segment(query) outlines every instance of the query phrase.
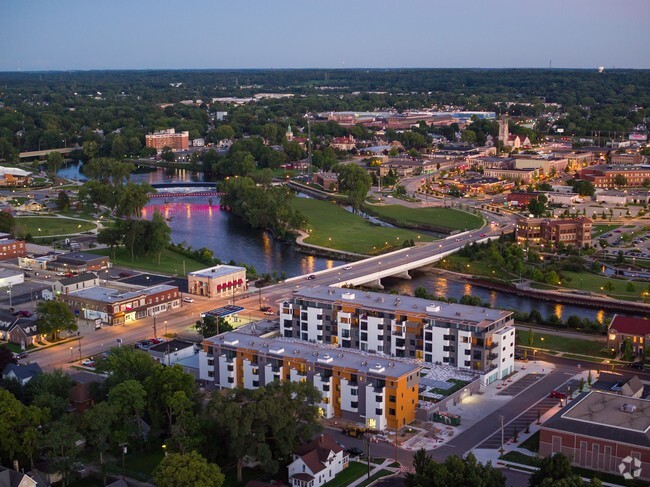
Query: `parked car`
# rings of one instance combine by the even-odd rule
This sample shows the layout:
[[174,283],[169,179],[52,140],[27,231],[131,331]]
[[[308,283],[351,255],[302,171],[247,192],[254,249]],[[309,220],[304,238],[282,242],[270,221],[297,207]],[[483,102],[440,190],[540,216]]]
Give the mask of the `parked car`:
[[357,447],[350,447],[345,450],[349,455],[358,456],[362,456],[364,453],[365,452],[361,449]]
[[94,360],[90,359],[83,359],[81,363],[82,366],[93,368],[95,367],[95,363]]
[[272,311],[272,308],[269,306],[261,306],[259,310],[263,312]]
[[13,354],[15,359],[18,360],[22,359],[27,358],[28,355],[27,352],[19,352]]
[[315,279],[316,276],[312,274],[313,275],[309,275],[307,278],[308,280],[312,280]]
[[14,313],[14,316],[29,317],[33,316],[33,314],[31,311],[27,310],[20,310]]
[[193,303],[194,301],[194,299],[190,297],[186,297],[188,296],[184,297],[183,297],[182,301],[186,303]]
[[553,390],[550,395],[551,398],[562,399],[566,399],[566,394],[556,390]]
[[353,267],[351,266],[347,265],[349,266],[345,266],[344,269],[345,270],[349,270]]
[[645,367],[643,362],[635,362],[628,364],[628,367],[632,368],[636,370],[644,370]]
[[121,278],[125,278],[130,277],[133,275],[127,272],[120,272],[118,276]]

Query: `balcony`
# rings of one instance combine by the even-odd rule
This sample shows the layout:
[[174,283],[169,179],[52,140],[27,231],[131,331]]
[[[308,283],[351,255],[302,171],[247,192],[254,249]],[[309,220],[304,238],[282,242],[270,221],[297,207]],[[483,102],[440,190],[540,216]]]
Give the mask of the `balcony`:
[[485,345],[485,349],[488,350],[493,350],[499,347],[499,343],[494,341]]
[[490,353],[487,355],[487,359],[490,360],[494,360],[499,358],[499,354],[495,353]]

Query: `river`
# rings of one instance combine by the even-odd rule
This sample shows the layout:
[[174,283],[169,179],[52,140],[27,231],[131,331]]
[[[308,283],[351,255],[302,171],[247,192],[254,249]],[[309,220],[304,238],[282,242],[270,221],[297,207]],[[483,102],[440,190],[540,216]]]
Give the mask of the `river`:
[[[287,277],[306,274],[340,265],[342,261],[310,256],[299,252],[292,246],[275,240],[268,232],[251,229],[229,213],[220,208],[218,198],[214,196],[211,206],[208,197],[176,197],[167,201],[163,198],[153,198],[143,209],[143,217],[150,218],[157,209],[165,216],[172,231],[171,238],[174,243],[184,242],[195,249],[204,247],[213,251],[215,256],[225,262],[245,263],[254,266],[258,273],[286,272]],[[606,318],[612,315],[601,310],[571,305],[555,304],[475,286],[464,282],[456,281],[425,271],[417,270],[412,272],[413,280],[405,280],[392,278],[383,280],[386,290],[412,294],[417,287],[424,287],[428,292],[436,295],[459,298],[466,294],[476,296],[493,307],[528,312],[536,308],[545,318],[554,314],[563,319],[575,315],[593,320]],[[131,180],[150,183],[202,181],[202,175],[179,169],[155,169],[143,168],[133,175]],[[79,164],[69,164],[58,171],[59,176],[82,181],[86,179],[79,171]]]

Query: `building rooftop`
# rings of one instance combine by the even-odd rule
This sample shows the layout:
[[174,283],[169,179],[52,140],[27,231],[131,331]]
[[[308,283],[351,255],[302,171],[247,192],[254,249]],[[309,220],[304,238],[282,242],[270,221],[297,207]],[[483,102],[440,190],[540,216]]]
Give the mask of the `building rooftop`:
[[64,254],[60,254],[57,256],[57,260],[62,261],[81,261],[86,262],[93,261],[99,259],[106,258],[100,255],[82,252],[74,252],[72,253]]
[[94,273],[84,273],[79,275],[59,280],[59,281],[63,286],[67,286],[78,283],[93,280],[99,277]]
[[650,334],[650,320],[641,318],[637,318],[615,315],[610,325],[609,330],[612,331],[627,335],[640,335],[642,336]]
[[161,343],[151,347],[147,350],[151,351],[165,353],[169,352],[170,353],[180,350],[195,346],[193,342],[185,341],[176,339],[172,339],[172,340]]
[[646,164],[626,165],[620,165],[602,164],[604,165],[599,165],[583,168],[583,170],[594,170],[612,172],[630,172],[643,170],[650,171],[650,165]]
[[374,292],[370,292],[332,287],[315,287],[301,290],[293,296],[297,298],[325,301],[333,301],[339,304],[353,304],[363,308],[383,311],[394,314],[419,315],[433,319],[446,319],[456,322],[463,322],[480,326],[487,326],[498,320],[504,319],[512,315],[512,312],[487,308],[447,303],[408,296],[400,296]]
[[232,274],[236,272],[244,271],[247,270],[243,267],[226,265],[218,265],[213,267],[212,267],[188,273],[189,276],[206,277],[211,278],[224,276]]
[[421,366],[390,358],[384,358],[375,354],[364,353],[325,345],[317,345],[295,339],[266,338],[234,331],[208,338],[207,341],[222,346],[250,350],[271,357],[295,359],[302,360],[315,366],[322,365],[329,365],[353,369],[373,376],[390,377],[399,377],[407,374],[420,372]]
[[69,295],[81,298],[104,302],[107,303],[112,303],[130,299],[134,299],[144,294],[150,295],[161,292],[176,290],[178,290],[177,286],[163,285],[160,285],[142,289],[135,291],[123,292],[117,289],[100,286],[96,286],[71,292]]
[[574,421],[579,421],[611,428],[616,428],[636,432],[647,433],[650,429],[650,401],[598,391],[593,391],[580,398],[578,398],[570,408],[562,414],[562,418]]

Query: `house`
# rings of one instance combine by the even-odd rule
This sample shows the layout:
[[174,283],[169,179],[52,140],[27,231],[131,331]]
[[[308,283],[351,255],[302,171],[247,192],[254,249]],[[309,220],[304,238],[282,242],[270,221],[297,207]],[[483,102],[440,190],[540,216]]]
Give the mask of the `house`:
[[356,146],[356,141],[352,135],[348,136],[340,137],[333,138],[330,144],[331,147],[336,150],[347,151],[354,149]]
[[104,376],[85,371],[81,371],[70,375],[70,378],[75,382],[69,391],[70,410],[78,413],[82,413],[94,404],[94,400],[91,391],[91,384],[104,382],[107,379]]
[[618,353],[623,353],[626,343],[630,343],[632,354],[635,358],[641,356],[650,339],[650,320],[641,318],[635,318],[615,315],[608,329],[608,347],[614,350]]
[[15,380],[24,386],[32,379],[36,376],[43,372],[39,365],[35,363],[29,364],[8,364],[2,372],[3,379]]
[[16,211],[29,212],[37,212],[41,211],[46,208],[45,207],[39,203],[32,199],[31,199],[16,207]]
[[0,487],[38,487],[39,483],[31,477],[21,472],[2,466],[0,466]]
[[25,186],[29,185],[32,173],[31,172],[16,168],[3,166],[0,166],[0,186],[9,186],[14,187]]
[[330,435],[323,434],[306,444],[298,448],[293,454],[293,462],[289,464],[288,469],[289,485],[296,487],[319,487],[330,481],[349,464],[349,456],[343,449]]
[[194,344],[195,343],[176,339],[175,339],[150,347],[147,351],[152,357],[157,362],[167,366],[173,365],[185,358],[196,355]]
[[24,349],[28,346],[36,344],[41,334],[39,333],[37,324],[34,319],[22,318],[18,318],[10,328],[8,334],[8,340],[12,343],[20,345]]

